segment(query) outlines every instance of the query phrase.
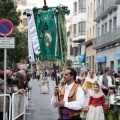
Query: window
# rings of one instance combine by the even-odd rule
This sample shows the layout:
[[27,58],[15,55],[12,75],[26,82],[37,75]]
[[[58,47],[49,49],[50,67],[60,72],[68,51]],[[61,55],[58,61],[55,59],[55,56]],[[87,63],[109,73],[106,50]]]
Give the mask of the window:
[[88,20],[89,18],[89,5],[88,7]]
[[98,8],[100,5],[100,0],[99,0],[98,4]]
[[109,31],[113,30],[112,29],[112,20],[109,20]]
[[97,35],[99,38],[100,34],[100,29],[98,28]]
[[76,24],[74,24],[73,27],[73,35],[76,35]]
[[79,12],[86,12],[86,0],[80,0],[78,1],[79,5]]
[[81,44],[79,44],[78,47],[78,55],[81,55]]
[[70,47],[70,55],[73,55],[73,48],[71,44]]
[[96,4],[95,0],[94,1],[94,6],[93,11],[95,11],[95,4]]
[[112,61],[110,62],[111,68],[113,71],[114,69],[114,61]]
[[107,23],[105,23],[105,34],[107,31]]
[[86,33],[86,22],[84,21],[80,22],[78,24],[78,31],[79,35],[85,35]]
[[73,9],[74,14],[77,13],[77,2],[74,2],[73,7],[74,11]]
[[73,50],[73,55],[75,58],[78,54],[78,47],[74,47]]
[[113,26],[113,28],[116,28],[117,26],[117,21],[116,17],[114,17]]
[[104,33],[104,25],[102,25],[102,27],[101,32],[103,36]]
[[93,39],[94,37],[94,31],[95,33],[94,29],[94,25],[93,28]]
[[91,27],[90,29],[90,39],[91,37]]
[[87,30],[87,39],[89,39],[89,30]]
[[91,18],[92,16],[92,2],[91,4],[90,15]]

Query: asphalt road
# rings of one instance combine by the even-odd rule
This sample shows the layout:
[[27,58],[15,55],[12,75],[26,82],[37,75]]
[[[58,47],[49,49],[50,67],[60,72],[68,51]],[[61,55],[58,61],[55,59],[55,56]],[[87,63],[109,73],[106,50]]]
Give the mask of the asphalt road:
[[32,100],[30,100],[30,105],[27,107],[30,109],[27,109],[26,120],[57,120],[58,116],[58,112],[57,108],[53,108],[51,105],[51,99],[53,95],[53,89],[55,85],[55,82],[54,81],[50,81],[50,90],[49,94],[40,94],[40,89],[38,83],[39,82],[35,79],[34,81],[33,79],[32,85],[32,89],[31,96]]

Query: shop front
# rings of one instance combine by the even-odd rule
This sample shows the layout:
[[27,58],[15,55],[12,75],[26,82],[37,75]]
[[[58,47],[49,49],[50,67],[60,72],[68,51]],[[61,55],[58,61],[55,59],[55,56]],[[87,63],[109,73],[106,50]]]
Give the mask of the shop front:
[[117,70],[120,74],[120,53],[117,53],[116,55],[116,59],[118,64],[117,65]]
[[106,56],[101,56],[103,57],[98,57],[96,58],[96,62],[98,67],[97,70],[104,70],[106,66],[107,58]]

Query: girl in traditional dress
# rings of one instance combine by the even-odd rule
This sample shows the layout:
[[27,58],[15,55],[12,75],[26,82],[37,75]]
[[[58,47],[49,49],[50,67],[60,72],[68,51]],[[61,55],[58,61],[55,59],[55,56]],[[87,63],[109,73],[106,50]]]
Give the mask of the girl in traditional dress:
[[80,84],[82,86],[85,80],[86,76],[85,77],[85,72],[84,71],[80,71],[80,74],[76,79],[77,84]]
[[97,78],[95,74],[93,69],[89,70],[88,74],[83,85],[83,89],[85,90],[86,96],[85,94],[86,101],[89,101],[90,95],[91,92],[94,84],[95,83],[97,82]]
[[108,120],[118,120],[117,109],[118,109],[116,105],[116,90],[115,92],[116,86],[114,85],[110,86],[109,87],[109,91],[108,89],[109,95],[109,103],[108,107],[109,105],[108,116]]
[[43,77],[43,79],[41,83],[40,89],[40,93],[49,93],[49,86],[48,82],[49,82],[47,77]]
[[98,83],[94,83],[94,87],[92,93],[91,91],[91,95],[89,101],[89,108],[86,120],[105,120],[103,108],[105,103],[105,96],[100,87]]

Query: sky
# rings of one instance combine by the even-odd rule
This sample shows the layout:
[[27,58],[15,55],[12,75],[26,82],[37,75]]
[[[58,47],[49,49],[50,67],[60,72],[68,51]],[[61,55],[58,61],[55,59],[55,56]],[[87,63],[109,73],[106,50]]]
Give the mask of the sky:
[[[54,7],[52,6],[57,6],[61,4],[67,6],[68,6],[69,10],[70,8],[71,13],[70,14],[74,13],[72,12],[73,10],[73,0],[46,0],[47,6]],[[44,0],[27,0],[28,4],[29,5],[34,4],[35,6],[35,3],[37,7],[40,8],[44,5]]]

